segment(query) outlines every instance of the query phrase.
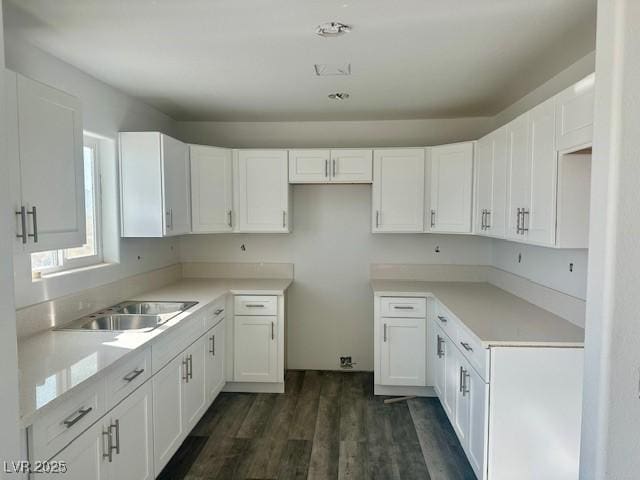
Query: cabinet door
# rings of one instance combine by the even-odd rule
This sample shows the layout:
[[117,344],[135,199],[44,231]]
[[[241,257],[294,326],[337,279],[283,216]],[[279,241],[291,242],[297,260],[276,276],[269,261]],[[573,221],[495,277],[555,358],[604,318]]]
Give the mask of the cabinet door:
[[192,233],[209,233],[228,232],[232,231],[233,220],[232,169],[232,150],[196,145],[190,145],[191,197]]
[[493,205],[493,171],[494,139],[493,134],[490,134],[478,140],[476,148],[476,195],[475,232],[481,235],[488,235],[489,215],[487,212],[491,212]]
[[339,183],[372,183],[372,150],[343,149],[341,150],[331,150],[331,181]]
[[235,316],[234,323],[234,381],[251,382],[277,382],[277,341],[278,332],[276,316]]
[[183,358],[187,361],[188,373],[188,378],[182,385],[183,389],[182,393],[183,397],[182,401],[183,407],[183,420],[185,432],[189,432],[197,423],[206,410],[208,405],[205,382],[205,364],[209,349],[208,337],[203,335],[183,353]]
[[160,472],[178,448],[186,435],[183,420],[183,403],[182,386],[186,372],[186,366],[183,362],[183,355],[179,355],[155,375],[152,380],[153,384],[153,426],[154,448],[154,464],[155,472]]
[[527,230],[523,236],[530,242],[550,246],[555,245],[557,176],[557,153],[555,147],[555,106],[553,98],[532,109],[529,114],[529,125],[531,173],[531,182],[528,214],[523,218]]
[[270,232],[279,233],[288,232],[290,221],[288,208],[289,196],[287,151],[279,150],[242,150],[237,153],[237,198],[239,220],[238,225],[240,232]]
[[[103,480],[108,478],[107,461],[103,456],[104,451],[103,438],[103,427],[102,422],[98,422],[87,430],[51,459],[53,461],[66,462],[67,470],[65,474],[37,474],[34,478],[52,480],[58,478],[63,478],[66,480],[85,480],[90,479]],[[37,460],[46,460],[44,459],[32,459],[32,461]]]
[[165,226],[164,233],[168,236],[185,234],[189,232],[191,224],[190,203],[189,151],[187,145],[166,135],[161,134],[161,146],[163,169],[163,179]]
[[444,336],[444,341],[443,343],[445,355],[444,386],[444,397],[440,399],[451,423],[455,424],[455,413],[457,398],[459,392],[460,382],[459,362],[458,359],[459,353],[454,345],[448,337]]
[[382,318],[380,337],[382,339],[380,359],[381,385],[422,386],[426,386],[426,327],[424,318]]
[[492,195],[490,211],[487,219],[488,227],[486,231],[490,236],[504,238],[506,234],[507,187],[507,127],[502,127],[491,134],[492,138],[493,151],[492,172]]
[[529,209],[531,177],[531,164],[529,156],[529,114],[528,112],[507,124],[507,157],[509,176],[507,227],[507,238],[522,240],[522,236],[518,231],[519,217],[518,213],[519,209]]
[[110,478],[121,480],[152,480],[154,476],[153,462],[152,415],[152,391],[151,382],[147,382],[112,410],[109,415],[112,426],[117,421],[118,436],[113,440],[117,442],[117,450],[113,452],[113,461],[109,464]]
[[564,152],[574,151],[590,146],[592,142],[593,136],[594,96],[595,74],[592,74],[555,96],[557,119],[556,129],[557,135],[557,150]]
[[223,320],[206,333],[208,347],[205,368],[205,380],[207,400],[209,404],[214,400],[225,384],[225,370],[224,366],[225,350],[225,320]]
[[472,194],[473,154],[473,142],[440,146],[431,148],[431,226],[430,231],[435,232],[467,233],[471,231]]
[[460,352],[456,348],[452,348],[452,357],[457,376],[454,412],[452,424],[463,448],[466,448],[469,428],[470,400],[468,388],[471,368]]
[[469,407],[469,417],[467,439],[467,456],[471,465],[479,480],[483,480],[486,476],[485,474],[486,456],[488,441],[488,410],[487,410],[489,391],[489,387],[475,371],[472,367],[468,371],[467,384]]
[[331,170],[330,166],[331,158],[330,150],[322,150],[307,149],[303,150],[291,150],[289,153],[289,183],[326,183],[330,181],[331,175]]
[[434,381],[434,389],[439,398],[444,402],[446,389],[446,357],[447,349],[450,345],[445,334],[434,324],[435,335],[435,339],[433,339],[432,346],[435,352],[433,365]]
[[32,235],[25,247],[30,251],[41,251],[80,246],[86,242],[85,222],[83,140],[80,100],[63,92],[17,75],[17,94],[20,170],[22,204],[33,214],[28,215],[27,232]]
[[396,149],[394,150],[375,150],[374,155],[374,178],[372,192],[372,232],[422,232],[424,228],[424,149]]

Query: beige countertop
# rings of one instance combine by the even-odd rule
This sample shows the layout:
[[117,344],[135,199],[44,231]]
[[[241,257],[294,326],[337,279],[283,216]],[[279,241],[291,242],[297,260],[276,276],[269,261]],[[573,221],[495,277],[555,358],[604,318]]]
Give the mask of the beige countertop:
[[120,360],[149,345],[182,321],[226,294],[241,295],[283,295],[291,283],[292,279],[183,279],[173,284],[133,297],[126,300],[158,300],[197,301],[198,304],[150,332],[133,331],[115,332],[49,330],[18,341],[18,358],[20,381],[20,412],[23,426],[27,426],[42,409],[57,404],[62,396],[82,384],[87,384],[105,374]]
[[448,282],[430,282],[387,280],[371,280],[371,285],[375,296],[432,296],[438,299],[474,333],[486,348],[493,346],[523,346],[584,347],[584,329],[568,321],[488,283]]

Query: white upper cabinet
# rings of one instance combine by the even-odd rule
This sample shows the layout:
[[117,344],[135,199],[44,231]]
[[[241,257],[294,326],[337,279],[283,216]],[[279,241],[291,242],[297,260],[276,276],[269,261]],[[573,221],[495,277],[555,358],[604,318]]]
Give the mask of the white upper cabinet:
[[422,232],[424,228],[424,175],[425,159],[424,148],[405,148],[403,149],[374,150],[374,178],[372,192],[372,232]]
[[291,150],[289,153],[289,183],[326,183],[331,181],[331,151],[327,149],[326,150],[316,149],[305,149],[301,150]]
[[504,238],[506,229],[507,171],[507,135],[506,128],[502,127],[479,140],[476,146],[476,199],[475,226],[474,230],[477,234]]
[[466,142],[440,146],[430,148],[431,180],[431,196],[429,217],[429,231],[436,233],[471,233],[473,165],[473,142]]
[[237,230],[243,232],[256,232],[289,233],[291,221],[289,211],[288,158],[286,150],[237,150],[234,165],[235,177],[234,194],[237,199]]
[[6,70],[7,108],[8,150],[11,167],[11,189],[16,215],[16,236],[17,248],[32,252],[81,246],[86,242],[84,188],[83,140],[81,106],[79,99],[63,92]]
[[507,226],[507,238],[520,240],[522,227],[522,211],[529,203],[531,179],[531,164],[529,158],[529,113],[525,113],[507,125],[507,156],[509,176],[508,201]]
[[207,233],[232,232],[234,220],[233,204],[232,151],[228,149],[196,145],[190,145],[191,191],[192,233]]
[[372,183],[372,149],[297,149],[289,151],[289,183]]
[[591,146],[593,134],[594,98],[595,74],[592,74],[558,94],[555,98],[557,121],[556,125],[557,149],[562,152],[574,151]]
[[121,220],[123,237],[159,237],[185,234],[189,232],[191,220],[190,205],[189,151],[187,145],[159,132],[123,132],[119,134],[120,151]]

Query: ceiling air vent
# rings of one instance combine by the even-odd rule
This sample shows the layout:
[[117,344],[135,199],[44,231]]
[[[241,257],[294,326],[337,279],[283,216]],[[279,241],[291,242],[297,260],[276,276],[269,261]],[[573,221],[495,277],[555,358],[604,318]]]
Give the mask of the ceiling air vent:
[[316,34],[323,37],[334,37],[342,35],[350,32],[352,28],[351,26],[338,22],[330,22],[319,25],[316,29]]
[[340,92],[335,92],[337,93],[332,93],[328,95],[328,98],[335,100],[345,100],[349,99],[350,95],[348,93]]

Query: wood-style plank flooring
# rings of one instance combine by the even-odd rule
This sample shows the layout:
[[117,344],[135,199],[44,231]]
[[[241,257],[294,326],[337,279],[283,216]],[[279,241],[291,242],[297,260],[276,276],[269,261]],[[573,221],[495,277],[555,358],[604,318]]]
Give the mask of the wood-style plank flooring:
[[388,405],[383,404],[384,397],[373,396],[373,374],[364,372],[287,371],[285,394],[256,394],[222,393],[213,404],[160,475],[161,480],[248,479],[298,479],[321,480],[339,479],[424,480],[475,479],[473,472],[438,400],[434,398],[420,398]]

